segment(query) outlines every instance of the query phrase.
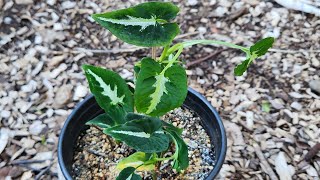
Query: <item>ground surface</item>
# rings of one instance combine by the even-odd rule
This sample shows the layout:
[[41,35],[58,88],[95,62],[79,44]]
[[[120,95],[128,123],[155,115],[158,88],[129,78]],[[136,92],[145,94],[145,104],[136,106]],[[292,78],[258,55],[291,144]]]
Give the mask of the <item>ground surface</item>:
[[[319,144],[315,146],[320,140],[320,76],[320,41],[320,19],[316,16],[286,9],[272,1],[245,0],[241,1],[214,0],[208,1],[188,0],[190,1],[173,1],[182,8],[177,20],[181,26],[181,35],[177,42],[186,39],[217,39],[247,45],[265,36],[273,36],[277,39],[274,46],[274,50],[255,63],[243,77],[235,78],[232,73],[234,66],[243,59],[244,54],[234,50],[226,50],[220,53],[214,53],[221,48],[209,46],[195,47],[185,50],[183,57],[188,66],[189,85],[204,95],[220,113],[227,131],[228,139],[228,150],[225,162],[219,175],[219,179],[276,179],[280,177],[291,179],[320,179],[320,161]],[[0,0],[0,158],[0,177],[50,179],[58,178],[56,149],[60,130],[67,116],[78,102],[82,100],[88,93],[86,80],[79,66],[84,63],[100,65],[118,71],[124,78],[132,78],[133,63],[142,57],[150,54],[149,50],[136,48],[118,41],[115,37],[92,21],[89,14],[130,6],[138,1],[105,1],[80,0],[76,2],[50,0],[42,1],[22,0]],[[192,66],[188,63],[196,61],[207,56],[205,61]]]

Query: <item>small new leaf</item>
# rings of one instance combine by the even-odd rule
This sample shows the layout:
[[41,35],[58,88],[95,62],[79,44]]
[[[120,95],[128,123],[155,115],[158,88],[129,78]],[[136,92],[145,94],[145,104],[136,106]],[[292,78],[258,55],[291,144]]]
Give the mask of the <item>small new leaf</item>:
[[236,66],[236,67],[234,70],[234,74],[237,76],[241,76],[247,70],[250,65],[256,58],[260,57],[265,54],[268,50],[270,48],[271,48],[274,42],[274,38],[273,37],[269,37],[259,41],[250,47],[250,53],[247,54],[248,58],[240,64]]
[[250,59],[246,59],[246,60],[241,63],[242,64],[237,65],[235,69],[234,70],[234,74],[237,76],[242,76],[243,74],[247,69],[249,65],[250,61]]
[[134,173],[136,169],[133,167],[128,167],[124,169],[123,169],[120,173],[116,179],[117,180],[140,180],[142,179],[141,176],[138,175]]
[[167,149],[169,145],[169,139],[167,135],[163,132],[162,128],[162,124],[160,120],[156,118],[146,118],[148,119],[143,119],[131,120],[124,124],[105,129],[103,132],[113,137],[118,140],[125,142],[129,146],[135,149],[135,150],[144,152],[148,153],[161,152]]
[[257,55],[255,56],[259,57],[263,55],[267,52],[269,48],[271,48],[274,42],[274,38],[272,37],[269,37],[265,38],[259,41],[250,47],[250,51],[251,55]]
[[104,113],[105,114],[101,114],[91,120],[86,123],[86,125],[95,125],[102,128],[107,128],[111,127],[115,125],[115,122],[113,120],[108,114]]
[[138,171],[150,171],[155,169],[155,164],[151,164],[143,165],[144,163],[148,161],[151,156],[148,156],[146,153],[142,152],[137,152],[121,160],[117,165],[117,169],[121,170],[128,167],[132,167],[137,168]]

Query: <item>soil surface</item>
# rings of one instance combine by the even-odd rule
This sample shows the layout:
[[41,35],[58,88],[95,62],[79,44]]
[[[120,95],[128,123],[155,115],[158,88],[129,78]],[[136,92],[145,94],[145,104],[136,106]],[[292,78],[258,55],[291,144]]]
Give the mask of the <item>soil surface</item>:
[[[125,157],[126,157],[135,152],[126,145],[122,143],[117,143],[111,138],[101,132],[101,130],[94,127],[91,127],[81,134],[78,140],[75,155],[74,154],[73,175],[74,179],[116,179],[116,178],[120,171],[116,169],[117,162]],[[188,145],[190,165],[183,173],[178,173],[172,170],[170,163],[172,162],[165,161],[160,165],[160,169],[158,179],[169,180],[183,179],[198,180],[204,179],[213,168],[214,166],[214,147],[211,146],[209,137],[201,126],[199,117],[194,112],[184,108],[179,108],[166,115],[163,119],[179,127],[184,129],[182,136],[184,140]],[[150,172],[139,172],[140,175],[144,177],[144,179],[152,179]],[[164,156],[171,156],[174,151],[173,146]]]

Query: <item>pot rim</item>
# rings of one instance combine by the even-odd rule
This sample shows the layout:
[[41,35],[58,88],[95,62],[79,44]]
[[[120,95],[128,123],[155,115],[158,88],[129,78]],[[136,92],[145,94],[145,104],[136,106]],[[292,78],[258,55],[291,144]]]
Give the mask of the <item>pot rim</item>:
[[[202,101],[210,110],[214,115],[216,119],[219,128],[218,129],[221,135],[221,150],[220,156],[216,157],[216,161],[213,168],[206,179],[214,179],[220,170],[224,162],[225,157],[226,155],[227,143],[227,139],[225,129],[222,121],[217,111],[216,110],[206,98],[201,94],[193,89],[189,87],[188,92],[192,94]],[[65,135],[65,133],[69,123],[70,123],[72,119],[72,117],[78,112],[74,110],[82,106],[94,96],[91,94],[75,106],[71,114],[69,115],[62,128],[59,135],[58,146],[58,164],[62,173],[67,180],[72,179],[73,179],[71,175],[69,173],[65,165],[62,153],[62,146],[63,138]]]

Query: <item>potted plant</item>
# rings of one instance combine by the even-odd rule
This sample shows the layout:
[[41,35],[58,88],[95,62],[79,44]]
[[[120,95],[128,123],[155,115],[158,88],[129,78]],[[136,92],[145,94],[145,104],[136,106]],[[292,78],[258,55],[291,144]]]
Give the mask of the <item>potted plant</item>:
[[[198,44],[216,44],[238,49],[246,53],[246,60],[236,66],[233,73],[237,76],[241,76],[255,59],[265,54],[275,40],[270,37],[261,40],[250,47],[244,47],[225,42],[212,40],[192,40],[172,45],[172,41],[179,32],[179,25],[173,21],[179,11],[178,7],[171,3],[165,2],[148,2],[130,8],[99,14],[92,15],[93,19],[120,39],[130,44],[152,48],[152,57],[146,57],[134,65],[135,78],[133,87],[129,87],[126,81],[113,71],[90,65],[82,66],[89,84],[90,89],[93,95],[86,98],[83,102],[79,104],[67,120],[60,134],[58,150],[59,164],[66,179],[72,179],[72,168],[74,156],[74,150],[79,140],[79,135],[85,131],[90,126],[96,128],[108,137],[112,137],[111,141],[106,142],[117,146],[125,144],[130,155],[117,162],[117,168],[120,172],[117,179],[135,180],[141,178],[141,171],[152,171],[152,178],[157,180],[157,176],[161,176],[160,164],[170,164],[177,174],[182,172],[189,167],[189,158],[193,155],[188,153],[188,146],[183,137],[183,129],[175,126],[167,120],[165,115],[177,108],[182,107],[190,110],[201,119],[199,123],[210,139],[210,148],[214,148],[213,155],[215,156],[214,165],[206,175],[205,179],[213,179],[219,171],[223,163],[226,151],[226,139],[222,121],[213,107],[199,93],[187,88],[187,76],[179,57],[184,48]],[[155,47],[161,47],[163,50],[160,57],[155,56]],[[193,122],[188,121],[191,127]]]

